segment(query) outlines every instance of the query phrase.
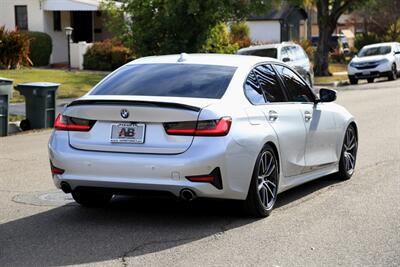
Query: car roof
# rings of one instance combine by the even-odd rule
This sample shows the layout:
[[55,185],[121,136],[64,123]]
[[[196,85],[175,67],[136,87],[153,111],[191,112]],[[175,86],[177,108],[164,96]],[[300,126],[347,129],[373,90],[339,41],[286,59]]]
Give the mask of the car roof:
[[219,54],[191,54],[181,53],[183,54],[170,55],[156,56],[152,56],[140,58],[130,62],[128,65],[139,64],[169,64],[167,63],[196,64],[213,65],[228,66],[238,67],[245,66],[252,66],[259,63],[269,61],[276,62],[280,62],[273,58],[243,55]]
[[396,42],[384,42],[382,43],[377,43],[364,46],[363,48],[369,48],[383,46],[389,46],[394,45],[398,44],[396,45],[400,44],[400,43]]

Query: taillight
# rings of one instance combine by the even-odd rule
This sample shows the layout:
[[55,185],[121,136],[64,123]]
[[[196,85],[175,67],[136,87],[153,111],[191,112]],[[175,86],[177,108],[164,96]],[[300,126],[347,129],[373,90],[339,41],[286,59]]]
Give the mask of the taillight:
[[178,122],[164,123],[164,127],[168,135],[178,135],[201,136],[224,136],[228,134],[231,126],[232,120],[230,117],[224,117],[218,120],[193,121],[185,122]]
[[54,175],[60,175],[64,173],[66,171],[62,169],[54,166],[52,162],[50,160],[51,172]]
[[65,116],[61,114],[59,114],[56,119],[55,124],[54,122],[54,127],[56,130],[75,131],[90,131],[90,130],[93,126],[95,122],[96,121]]

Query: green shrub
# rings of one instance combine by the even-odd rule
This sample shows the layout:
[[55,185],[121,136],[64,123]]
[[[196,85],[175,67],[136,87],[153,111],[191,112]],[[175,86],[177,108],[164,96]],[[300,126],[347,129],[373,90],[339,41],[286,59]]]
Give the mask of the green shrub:
[[0,68],[5,69],[13,69],[18,68],[22,65],[28,66],[32,64],[29,58],[29,37],[23,32],[17,30],[11,31],[6,30],[3,25],[0,29]]
[[29,56],[34,66],[45,66],[49,65],[50,61],[50,57],[52,52],[52,41],[51,37],[47,34],[42,32],[28,32],[28,34],[30,41],[30,49]]
[[238,44],[239,48],[247,47],[251,45],[250,33],[250,29],[248,25],[244,22],[233,22],[230,26],[230,35],[232,42]]
[[225,23],[219,23],[213,28],[211,30],[208,35],[208,37],[205,43],[202,48],[202,52],[211,53],[215,53],[232,54],[236,52],[239,48],[239,45],[235,43],[232,43],[231,39],[226,26]]
[[102,70],[106,71],[113,70],[125,64],[134,58],[133,57],[131,50],[123,46],[122,44],[114,43],[110,40],[107,40],[102,42],[96,42],[89,48],[84,56],[84,61],[83,65],[85,69],[96,70]]

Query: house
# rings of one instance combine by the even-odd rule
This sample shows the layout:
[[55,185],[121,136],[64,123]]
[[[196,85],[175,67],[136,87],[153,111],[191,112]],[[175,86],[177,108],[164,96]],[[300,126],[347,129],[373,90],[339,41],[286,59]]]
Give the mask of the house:
[[251,16],[247,18],[247,23],[250,29],[250,37],[254,43],[277,43],[285,41],[296,40],[300,40],[300,22],[307,20],[307,12],[302,8],[283,3],[279,8],[270,10],[263,15]]
[[67,44],[68,44],[64,30],[68,26],[73,27],[72,39],[74,43],[83,42],[90,43],[103,40],[112,36],[105,29],[103,23],[104,12],[100,11],[100,4],[101,0],[0,0],[0,25],[5,25],[6,28],[12,30],[16,28],[21,30],[45,32],[52,38],[53,48],[50,63],[64,63],[68,61]]

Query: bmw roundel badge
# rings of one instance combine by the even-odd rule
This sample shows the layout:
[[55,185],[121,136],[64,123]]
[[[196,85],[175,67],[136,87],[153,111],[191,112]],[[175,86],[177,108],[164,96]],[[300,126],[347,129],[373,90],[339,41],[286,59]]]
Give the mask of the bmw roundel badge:
[[120,112],[121,117],[125,119],[127,119],[129,116],[129,111],[126,109],[122,109]]

